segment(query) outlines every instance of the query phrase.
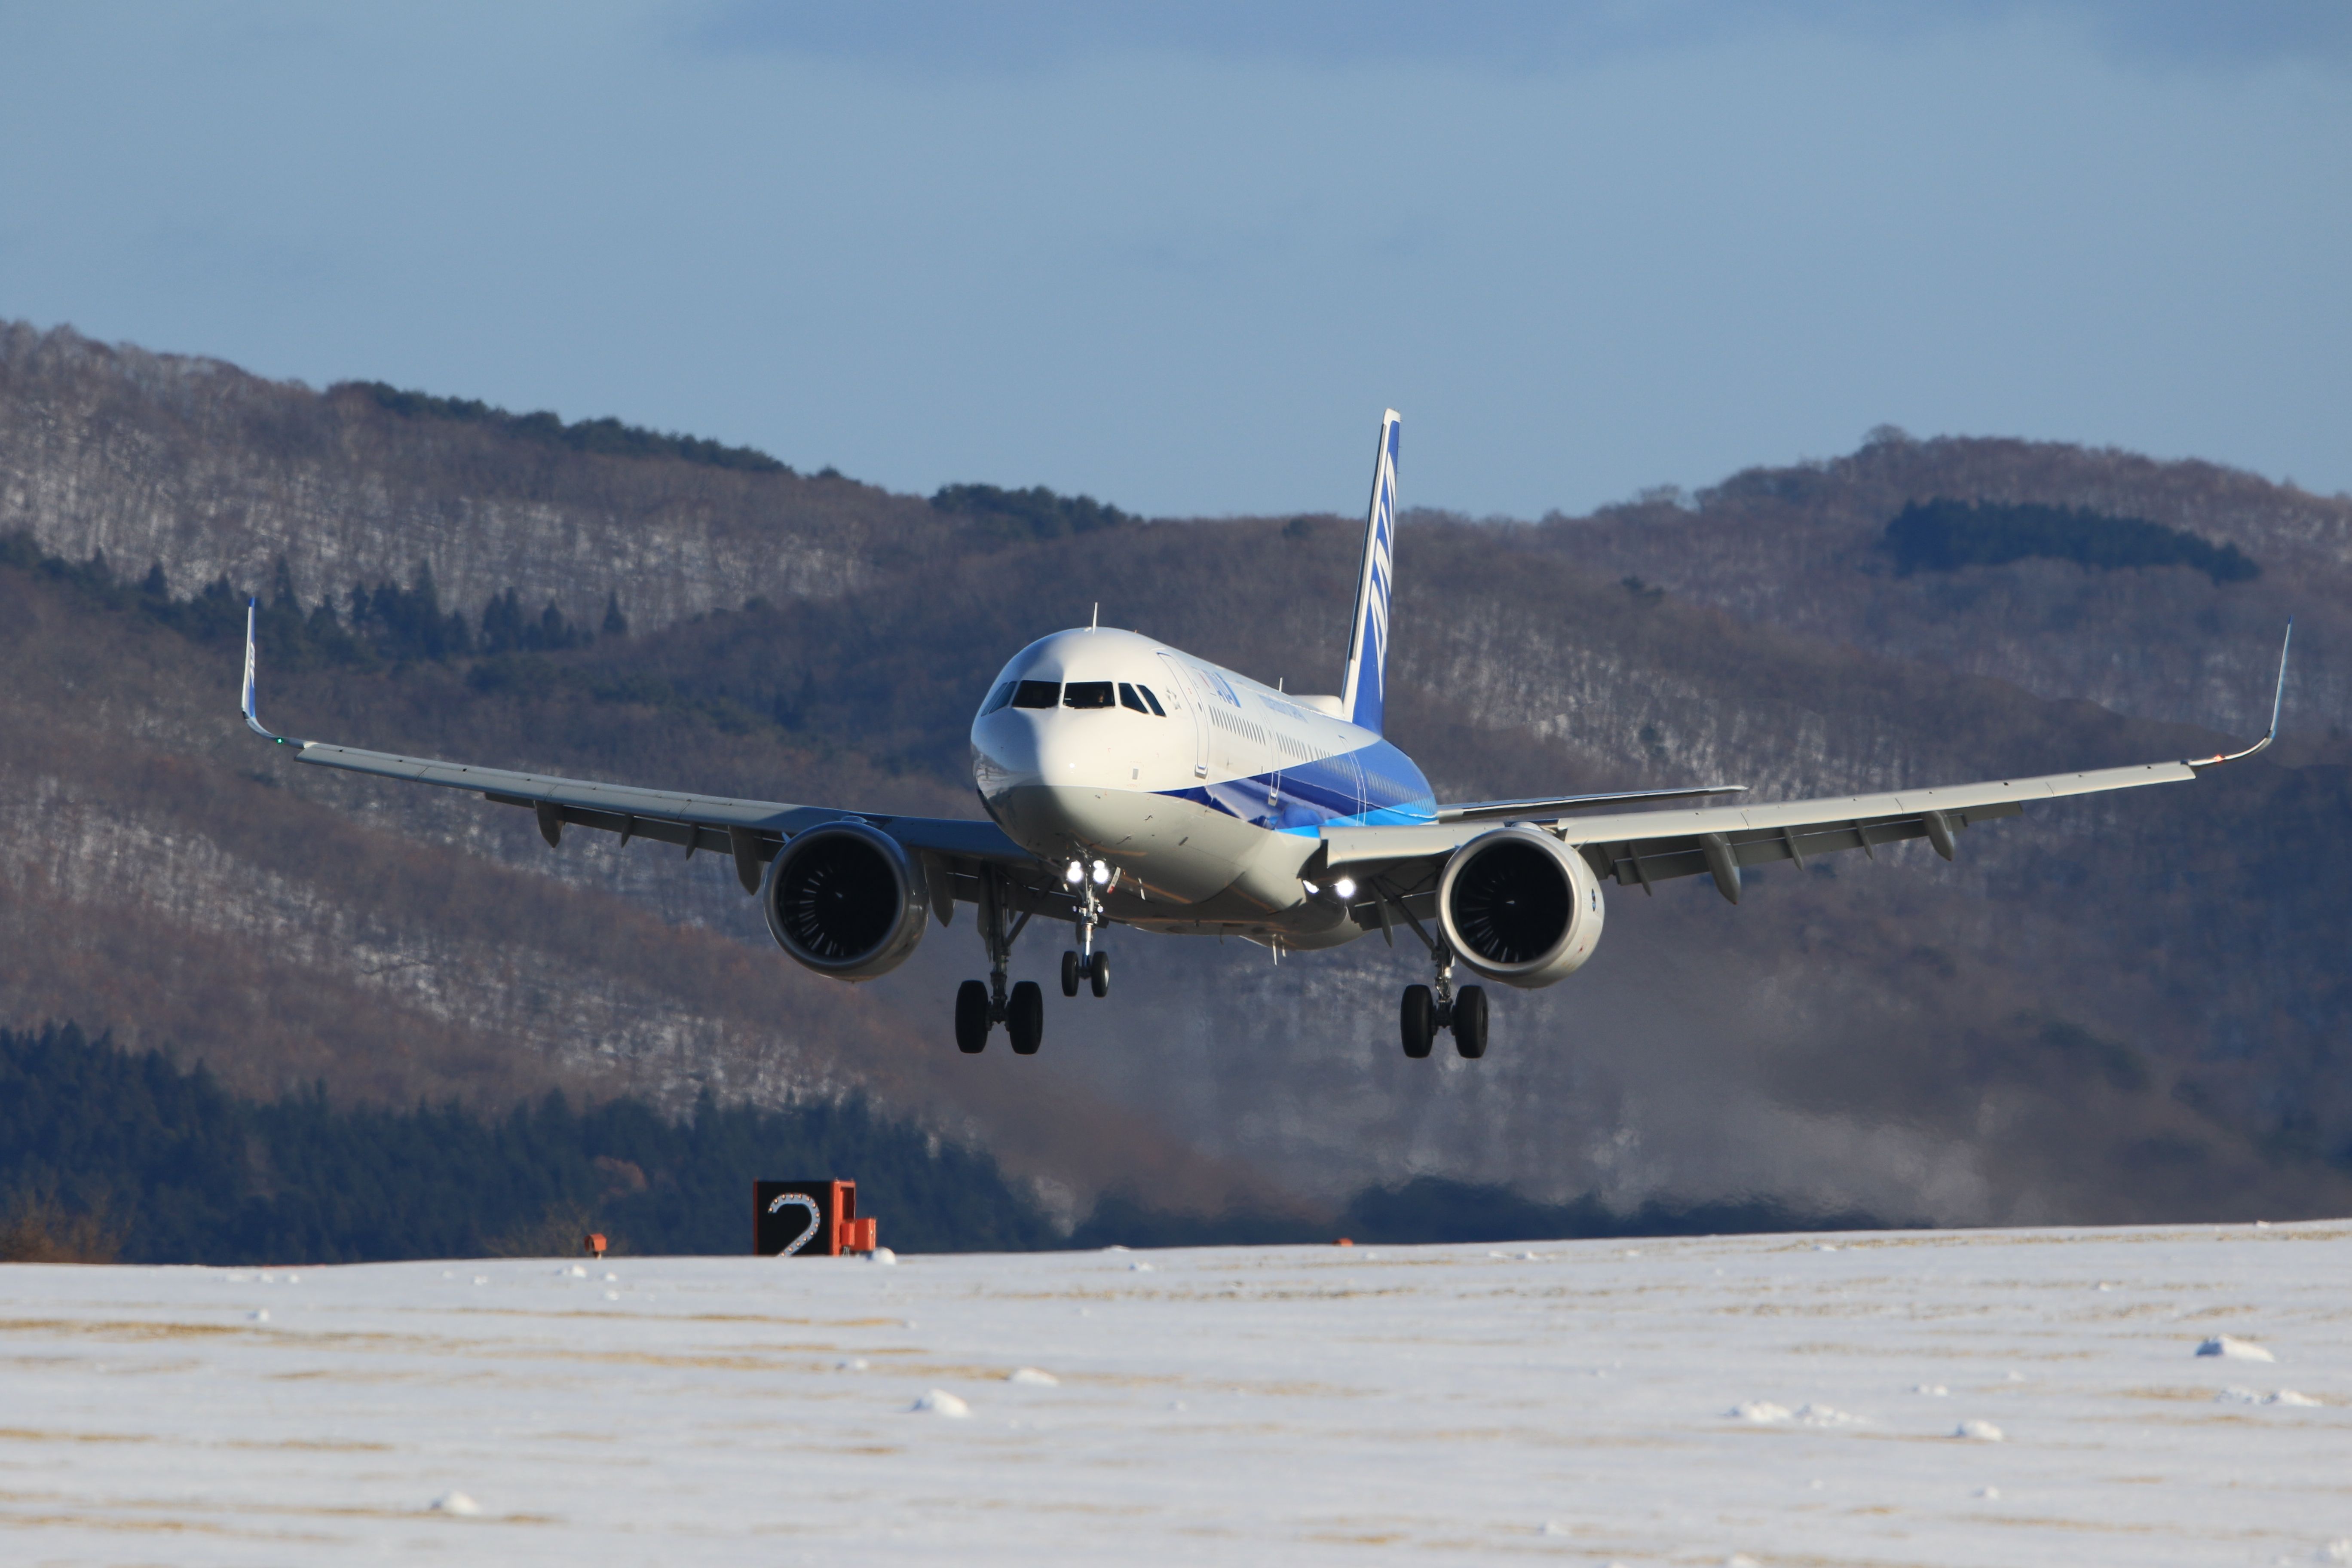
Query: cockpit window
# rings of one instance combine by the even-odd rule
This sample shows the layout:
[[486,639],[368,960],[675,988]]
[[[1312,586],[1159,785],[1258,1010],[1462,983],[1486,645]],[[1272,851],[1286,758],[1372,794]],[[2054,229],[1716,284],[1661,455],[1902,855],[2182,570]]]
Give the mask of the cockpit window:
[[1139,685],[1136,688],[1153,714],[1160,717],[1167,716],[1159,700],[1149,687]]
[[1039,680],[1021,680],[1012,700],[1012,706],[1025,709],[1048,709],[1057,706],[1060,699],[1060,686],[1058,682]]
[[981,716],[984,717],[1003,708],[1011,701],[1016,689],[1017,682],[1007,681],[1001,684],[994,689],[982,707]]
[[1120,706],[1140,713],[1150,713],[1132,684],[1121,681],[1118,686]]
[[1115,705],[1112,681],[1069,682],[1063,688],[1062,705],[1073,709],[1107,709]]

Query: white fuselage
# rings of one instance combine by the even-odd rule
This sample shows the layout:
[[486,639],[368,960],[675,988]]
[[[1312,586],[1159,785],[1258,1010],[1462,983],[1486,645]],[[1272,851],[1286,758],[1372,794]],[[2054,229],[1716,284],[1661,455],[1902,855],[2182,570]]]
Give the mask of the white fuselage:
[[974,780],[988,812],[1013,839],[1051,864],[1103,862],[1114,879],[1104,894],[1105,913],[1117,921],[1169,932],[1230,933],[1297,948],[1333,946],[1360,934],[1336,896],[1300,879],[1325,824],[1418,824],[1434,821],[1433,795],[1412,760],[1375,733],[1335,717],[1336,699],[1292,697],[1134,632],[1080,628],[1050,635],[1024,648],[1001,671],[971,730]]

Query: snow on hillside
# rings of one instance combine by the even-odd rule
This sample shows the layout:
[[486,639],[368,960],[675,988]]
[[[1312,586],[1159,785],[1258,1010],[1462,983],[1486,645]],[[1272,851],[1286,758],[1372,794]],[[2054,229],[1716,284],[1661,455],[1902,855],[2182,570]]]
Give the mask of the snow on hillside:
[[0,1557],[13,1563],[310,1563],[373,1557],[508,1563],[1523,1561],[1586,1563],[2214,1564],[2352,1561],[2352,1223],[2302,1226],[1782,1237],[1433,1247],[1291,1248],[852,1259],[499,1260],[292,1269],[0,1268]]

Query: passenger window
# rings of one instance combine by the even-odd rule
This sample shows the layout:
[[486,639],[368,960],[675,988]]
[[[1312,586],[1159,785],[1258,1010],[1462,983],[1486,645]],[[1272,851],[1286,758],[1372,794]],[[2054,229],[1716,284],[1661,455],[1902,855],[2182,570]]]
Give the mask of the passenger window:
[[1060,687],[1058,682],[1039,680],[1021,680],[1011,703],[1013,707],[1026,709],[1048,709],[1057,706],[1060,699]]
[[1069,682],[1063,689],[1063,705],[1072,709],[1107,709],[1115,706],[1112,681]]
[[1006,706],[1011,700],[1016,688],[1016,682],[1008,681],[999,685],[991,694],[982,710],[982,717],[992,714]]
[[1119,682],[1118,688],[1120,706],[1139,713],[1149,712],[1133,685],[1127,682]]
[[1167,716],[1159,700],[1149,687],[1138,685],[1137,689],[1153,714],[1160,717]]

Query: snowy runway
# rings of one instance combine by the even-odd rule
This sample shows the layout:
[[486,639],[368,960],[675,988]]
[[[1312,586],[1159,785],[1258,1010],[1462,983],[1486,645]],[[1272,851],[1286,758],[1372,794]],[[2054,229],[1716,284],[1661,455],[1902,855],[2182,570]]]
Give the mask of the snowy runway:
[[494,1563],[1311,1562],[1500,1560],[1574,1563],[2183,1564],[2352,1562],[2352,1224],[2098,1231],[1986,1232],[1423,1247],[1286,1248],[857,1259],[500,1260],[284,1270],[0,1268],[0,1562],[308,1564],[362,1558]]

